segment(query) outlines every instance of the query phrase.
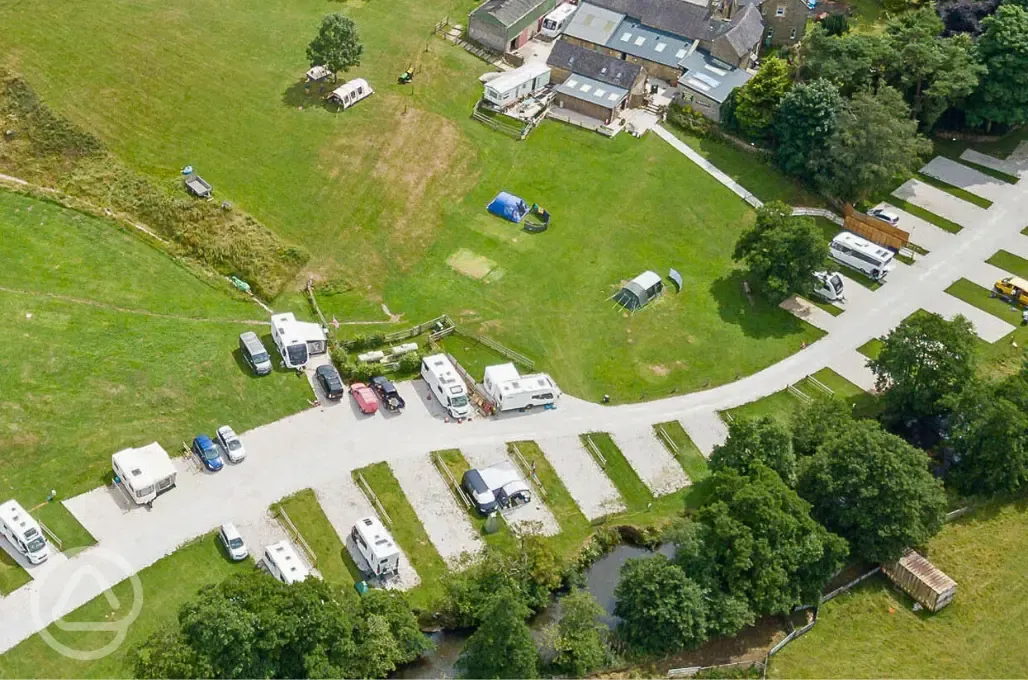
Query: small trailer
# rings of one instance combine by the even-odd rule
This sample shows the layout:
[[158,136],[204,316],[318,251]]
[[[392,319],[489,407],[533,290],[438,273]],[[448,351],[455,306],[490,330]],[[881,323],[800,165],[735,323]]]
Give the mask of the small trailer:
[[928,610],[934,613],[948,605],[955,595],[957,583],[920,554],[908,548],[898,561],[882,564],[882,571],[899,587]]
[[198,175],[190,174],[185,179],[185,185],[189,191],[198,197],[210,200],[212,197],[213,190],[211,185]]

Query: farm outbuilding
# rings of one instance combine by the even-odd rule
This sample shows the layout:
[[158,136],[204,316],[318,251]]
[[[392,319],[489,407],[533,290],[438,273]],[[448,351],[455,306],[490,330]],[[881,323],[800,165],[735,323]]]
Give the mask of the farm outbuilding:
[[661,295],[663,291],[663,282],[660,276],[652,271],[646,271],[631,280],[613,296],[614,300],[630,311],[636,311]]
[[469,38],[498,53],[512,52],[531,40],[541,29],[544,17],[556,6],[558,0],[487,0],[469,14],[468,30]]
[[946,606],[955,596],[957,585],[955,581],[914,550],[907,548],[898,561],[882,564],[882,571],[899,587],[929,611],[936,612]]

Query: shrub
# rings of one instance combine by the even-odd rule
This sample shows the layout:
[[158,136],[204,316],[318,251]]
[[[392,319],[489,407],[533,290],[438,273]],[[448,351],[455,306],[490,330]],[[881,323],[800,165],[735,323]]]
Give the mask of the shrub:
[[403,373],[415,373],[419,371],[422,360],[422,353],[415,351],[402,355],[399,361],[399,370]]

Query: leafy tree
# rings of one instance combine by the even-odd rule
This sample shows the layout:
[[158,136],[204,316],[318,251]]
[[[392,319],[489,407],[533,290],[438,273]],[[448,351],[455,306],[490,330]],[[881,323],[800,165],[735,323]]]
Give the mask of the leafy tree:
[[844,200],[850,201],[865,198],[874,191],[893,185],[895,176],[912,173],[931,150],[931,142],[917,134],[917,123],[909,118],[909,110],[901,95],[892,87],[882,86],[876,93],[862,92],[856,94],[840,112],[836,126],[828,141],[826,154],[819,163],[818,183],[823,191]]
[[840,566],[848,551],[845,540],[827,530],[811,518],[809,504],[784,484],[778,474],[759,464],[754,464],[750,476],[743,476],[733,470],[722,470],[711,477],[712,493],[710,503],[697,513],[695,521],[702,525],[698,535],[704,548],[705,558],[696,554],[694,545],[692,557],[681,557],[688,563],[703,559],[710,561],[699,573],[708,573],[712,589],[746,603],[757,616],[787,613],[793,606],[817,601],[824,585]]
[[824,79],[817,79],[812,82],[798,84],[784,96],[774,116],[773,131],[777,141],[776,160],[779,166],[788,173],[807,179],[813,179],[817,161],[823,156],[828,139],[834,130],[843,101],[836,86]]
[[784,482],[791,487],[796,485],[796,457],[793,451],[791,434],[787,428],[772,417],[766,416],[759,419],[737,419],[728,425],[728,436],[724,444],[716,446],[710,458],[710,469],[715,472],[727,468],[731,468],[748,475],[754,463],[759,463],[777,472]]
[[607,627],[597,620],[606,613],[589,591],[573,589],[570,593],[560,600],[560,621],[550,630],[554,649],[556,653],[553,663],[556,669],[571,677],[582,677],[607,663],[610,655],[606,646]]
[[792,85],[786,61],[772,55],[764,61],[756,75],[737,91],[734,117],[740,128],[747,137],[754,139],[762,139],[768,135],[774,114],[782,98]]
[[936,314],[920,313],[906,319],[885,337],[879,357],[867,363],[876,376],[876,387],[883,395],[883,422],[892,429],[906,433],[917,441],[931,442],[939,429],[941,419],[948,411],[945,402],[947,395],[955,394],[974,377],[977,340],[970,321],[959,315],[950,322]]
[[974,382],[964,388],[955,401],[949,425],[951,435],[947,443],[953,451],[955,462],[947,477],[947,481],[963,494],[979,494],[1014,493],[1028,485],[1028,419],[1022,403],[1028,394],[1023,369],[1022,374],[1011,378],[999,385]]
[[337,13],[324,16],[317,36],[310,42],[306,53],[310,66],[325,65],[335,74],[340,71],[347,71],[351,66],[360,66],[360,58],[363,50],[356,27],[352,19]]
[[215,678],[214,672],[206,660],[197,653],[177,630],[163,629],[153,634],[144,644],[134,649],[130,654],[136,677],[148,679],[181,678]]
[[661,653],[696,647],[706,640],[707,612],[703,591],[680,567],[660,554],[650,557],[629,559],[621,569],[619,582],[615,590],[615,615],[620,618],[619,629],[626,642],[637,649],[652,653]]
[[856,421],[824,443],[805,467],[800,483],[800,494],[812,504],[814,516],[828,528],[846,538],[855,554],[875,563],[897,559],[907,547],[923,544],[939,530],[944,517],[946,500],[941,483],[931,475],[925,453],[883,429],[873,421]]
[[397,652],[396,658],[402,659],[401,663],[413,661],[432,649],[431,644],[422,632],[405,596],[397,591],[379,589],[372,589],[359,599],[359,606],[362,617],[381,617],[388,626],[390,636],[395,640]]
[[985,124],[989,130],[994,122],[1012,126],[1028,121],[1028,13],[1018,5],[1002,4],[993,15],[981,21],[984,31],[975,45],[976,56],[986,68],[986,73],[982,76],[978,89],[966,100],[965,111],[969,122],[973,125]]
[[887,22],[884,39],[893,56],[887,77],[904,95],[911,108],[912,115],[919,120],[925,128],[930,128],[947,108],[973,91],[977,86],[982,67],[971,55],[971,39],[965,35],[949,38],[939,38],[944,24],[931,6],[893,17]]
[[850,32],[849,20],[845,14],[830,14],[821,22],[827,35],[832,36],[840,36]]
[[736,244],[732,259],[745,261],[755,282],[755,287],[772,303],[777,304],[793,294],[806,292],[812,287],[812,273],[822,265],[828,253],[827,246],[821,233],[812,219],[804,217],[791,217],[791,207],[779,201],[775,201],[758,208],[755,225],[743,233]]
[[802,76],[806,80],[825,79],[835,85],[843,96],[849,96],[856,92],[876,87],[892,57],[888,47],[880,36],[861,33],[851,33],[839,36],[829,36],[821,25],[814,25],[801,45]]
[[836,432],[849,426],[853,419],[850,407],[843,400],[832,397],[825,397],[813,401],[803,406],[794,413],[791,424],[792,442],[793,451],[797,457],[812,456],[822,444]]
[[960,34],[967,34],[973,38],[979,36],[983,29],[980,24],[981,20],[994,13],[996,9],[1000,4],[1000,0],[944,0],[936,3],[936,9],[945,26],[943,35],[949,36]]
[[525,621],[531,611],[513,591],[503,589],[494,594],[484,610],[481,623],[476,631],[468,639],[455,665],[463,678],[537,678],[538,653],[529,628]]

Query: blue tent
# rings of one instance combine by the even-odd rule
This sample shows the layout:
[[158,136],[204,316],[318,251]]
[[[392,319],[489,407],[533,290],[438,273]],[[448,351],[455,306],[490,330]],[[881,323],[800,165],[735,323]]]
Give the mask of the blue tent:
[[496,215],[515,223],[520,223],[522,219],[527,213],[529,209],[524,200],[507,192],[500,192],[487,206],[488,211]]

